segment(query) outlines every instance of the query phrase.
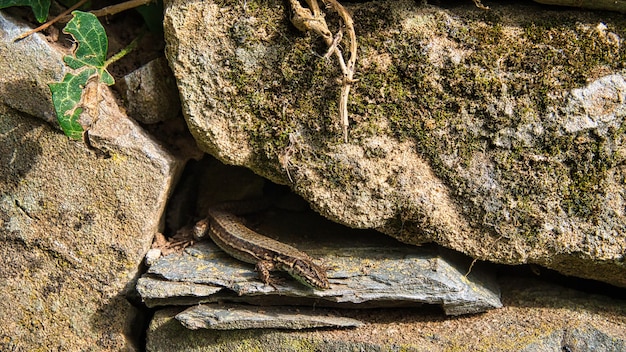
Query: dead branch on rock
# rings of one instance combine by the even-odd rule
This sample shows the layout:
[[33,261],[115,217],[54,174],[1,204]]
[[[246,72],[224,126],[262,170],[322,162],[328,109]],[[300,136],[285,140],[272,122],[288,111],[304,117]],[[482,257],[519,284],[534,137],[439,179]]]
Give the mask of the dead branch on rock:
[[[353,80],[357,56],[357,41],[352,18],[345,8],[336,0],[322,0],[327,7],[337,12],[343,22],[343,27],[334,36],[328,27],[323,14],[320,10],[317,0],[305,0],[309,8],[304,8],[298,0],[290,0],[290,5],[292,9],[291,23],[301,31],[312,31],[320,35],[328,47],[328,51],[325,57],[329,57],[334,55],[337,59],[343,76],[339,81],[341,88],[339,103],[339,113],[343,128],[344,141],[347,142],[349,120],[347,108],[348,98],[352,84],[357,81]],[[346,62],[339,46],[342,39],[344,28],[347,33],[349,41],[349,57],[347,62]]]

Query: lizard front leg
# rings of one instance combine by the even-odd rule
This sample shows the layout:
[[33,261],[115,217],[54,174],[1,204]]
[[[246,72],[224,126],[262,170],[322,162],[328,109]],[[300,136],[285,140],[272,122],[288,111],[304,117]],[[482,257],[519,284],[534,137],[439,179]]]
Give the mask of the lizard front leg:
[[270,271],[278,270],[274,262],[267,260],[257,261],[255,268],[262,282],[271,286],[276,290],[277,290],[276,284],[281,282],[283,280],[271,278]]

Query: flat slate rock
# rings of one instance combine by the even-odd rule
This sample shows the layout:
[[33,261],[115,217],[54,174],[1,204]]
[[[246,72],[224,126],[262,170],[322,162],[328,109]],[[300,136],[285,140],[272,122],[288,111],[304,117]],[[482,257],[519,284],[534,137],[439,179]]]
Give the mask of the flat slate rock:
[[362,321],[364,325],[348,329],[313,329],[295,330],[275,329],[217,330],[209,329],[189,330],[175,318],[182,308],[170,307],[156,311],[146,334],[146,352],[195,351],[317,351],[322,352],[347,351],[497,351],[626,351],[626,300],[613,298],[598,294],[590,294],[547,282],[546,277],[505,275],[498,278],[502,292],[504,307],[479,314],[467,315],[451,318],[442,317],[438,310],[425,307],[394,309],[338,309],[332,313]]
[[294,304],[357,308],[408,306],[423,304],[440,304],[447,315],[455,315],[475,313],[501,307],[499,288],[491,276],[476,266],[466,275],[471,261],[451,251],[424,247],[407,246],[399,244],[392,247],[369,246],[364,239],[359,245],[352,247],[335,247],[301,248],[315,258],[320,258],[319,263],[329,268],[327,272],[332,287],[327,290],[317,290],[306,287],[282,272],[272,272],[273,277],[285,278],[273,287],[260,282],[252,265],[234,259],[208,241],[199,243],[186,249],[181,255],[171,255],[160,258],[138,282],[137,289],[145,303],[151,307],[163,305],[190,304],[224,301],[260,304]]
[[328,311],[317,309],[315,311],[305,312],[295,308],[277,307],[259,307],[240,305],[213,305],[199,305],[191,307],[176,315],[176,319],[189,329],[194,330],[201,328],[219,330],[260,329],[268,329],[272,328],[297,330],[302,329],[329,327],[338,328],[357,327],[364,324],[357,319],[330,316]]

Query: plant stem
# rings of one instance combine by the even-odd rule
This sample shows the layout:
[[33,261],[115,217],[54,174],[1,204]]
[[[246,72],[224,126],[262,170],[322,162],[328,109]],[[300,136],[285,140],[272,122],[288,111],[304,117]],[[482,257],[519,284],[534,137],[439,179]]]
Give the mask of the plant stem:
[[148,31],[144,29],[134,40],[125,47],[105,61],[104,66],[104,68],[106,68],[111,64],[119,60],[129,53],[133,51],[135,49],[139,42],[147,32]]

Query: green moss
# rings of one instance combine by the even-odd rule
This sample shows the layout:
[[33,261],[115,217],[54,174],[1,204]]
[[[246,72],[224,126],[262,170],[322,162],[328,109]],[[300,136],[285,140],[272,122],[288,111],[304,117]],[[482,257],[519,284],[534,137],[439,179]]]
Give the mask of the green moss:
[[[615,165],[614,156],[600,154],[603,141],[596,141],[576,146],[571,137],[557,135],[557,127],[540,120],[551,106],[559,105],[561,97],[553,94],[584,85],[600,66],[616,71],[624,66],[626,51],[604,40],[590,27],[574,25],[567,20],[558,24],[554,16],[546,15],[524,24],[522,37],[512,41],[505,31],[497,11],[491,11],[484,23],[474,22],[470,28],[446,29],[458,47],[470,53],[461,65],[447,64],[436,68],[427,60],[427,51],[414,49],[423,47],[419,34],[412,36],[403,33],[386,41],[388,51],[398,55],[383,78],[374,74],[363,77],[370,89],[361,92],[366,100],[375,95],[378,88],[388,87],[391,92],[381,106],[382,112],[370,108],[376,114],[386,115],[397,139],[415,139],[419,151],[428,158],[436,173],[469,199],[481,194],[458,173],[455,165],[468,168],[475,153],[485,153],[498,166],[503,188],[511,190],[510,198],[517,199],[518,208],[511,209],[511,223],[517,224],[521,235],[531,240],[540,229],[541,209],[534,205],[543,203],[546,194],[554,193],[553,183],[544,184],[546,179],[561,180],[564,186],[559,190],[563,208],[571,214],[592,221],[598,215],[601,204],[606,171]],[[498,132],[509,127],[514,133],[535,120],[548,128],[542,146],[528,146],[513,137],[510,149],[494,148],[493,144]],[[504,114],[499,107],[489,105],[502,100],[503,95],[520,100],[512,113]],[[534,160],[537,149],[544,154],[537,160],[565,160],[565,167]],[[472,203],[468,215],[480,223],[483,212]],[[452,156],[459,162],[452,166],[442,163],[442,153]],[[612,30],[623,36],[616,28],[625,28],[617,24]],[[495,225],[501,219],[493,219]],[[624,22],[614,17],[617,23]],[[432,77],[438,77],[434,84]]]
[[318,351],[320,346],[313,340],[302,338],[296,338],[292,339],[286,339],[284,342],[285,347],[289,346],[289,349],[293,351],[306,352],[310,351],[311,352]]
[[[351,116],[350,139],[352,143],[374,136],[388,134],[402,141],[411,140],[439,177],[445,181],[465,203],[466,217],[475,224],[491,224],[496,233],[502,222],[514,225],[520,235],[533,242],[541,229],[542,205],[549,196],[571,215],[592,221],[598,220],[606,185],[606,173],[626,156],[605,154],[607,141],[591,135],[573,136],[564,134],[557,122],[545,119],[563,100],[561,93],[583,85],[599,76],[598,72],[611,72],[625,68],[626,46],[615,46],[596,30],[597,20],[586,22],[547,11],[535,14],[530,20],[513,23],[510,14],[498,10],[459,12],[448,17],[442,12],[426,11],[412,22],[416,29],[389,22],[394,16],[382,2],[368,7],[356,6],[354,12],[361,60],[368,63],[366,68],[357,70],[359,79],[350,96],[349,111]],[[269,168],[263,173],[286,177],[278,161],[289,149],[297,150],[290,156],[293,163],[306,163],[327,177],[333,187],[346,188],[362,181],[358,168],[327,156],[327,152],[342,142],[337,103],[340,86],[334,81],[340,74],[335,61],[320,58],[326,49],[318,37],[300,34],[284,22],[280,28],[269,27],[264,31],[294,34],[279,38],[272,50],[276,50],[276,60],[269,69],[247,74],[234,56],[231,60],[231,79],[242,99],[233,102],[233,108],[253,115],[252,124],[244,127],[249,134],[258,159]],[[471,182],[467,175],[477,159],[487,161],[494,169],[492,177],[508,194],[494,196]],[[626,20],[616,14],[602,18],[619,37],[625,37]],[[287,15],[260,11],[255,14],[259,23],[282,23]],[[441,51],[459,51],[460,62],[431,62],[431,56],[447,58],[441,53],[431,54],[439,46]],[[250,28],[242,25],[230,31],[234,41],[245,42]],[[525,140],[522,135],[536,124],[544,131]],[[501,209],[485,211],[484,203],[501,203]],[[300,136],[307,141],[301,146],[294,146],[293,136]],[[365,151],[368,158],[385,157],[375,151]],[[623,126],[608,138],[621,138]],[[512,102],[509,111],[501,105],[508,99]],[[275,67],[278,74],[266,75]]]
[[587,138],[576,138],[571,144],[566,163],[569,167],[569,173],[570,182],[566,185],[562,191],[565,197],[562,204],[565,210],[572,214],[583,218],[594,219],[596,215],[601,213],[600,208],[604,202],[605,182],[607,171],[614,166],[614,161],[612,155],[608,155],[603,152],[604,148],[604,141],[592,137],[594,136],[587,136]]

